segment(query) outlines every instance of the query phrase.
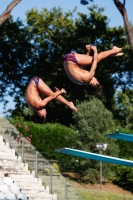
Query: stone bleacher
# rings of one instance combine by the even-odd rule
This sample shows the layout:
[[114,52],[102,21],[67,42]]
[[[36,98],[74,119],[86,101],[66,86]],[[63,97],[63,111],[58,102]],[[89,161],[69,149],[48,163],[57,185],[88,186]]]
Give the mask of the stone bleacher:
[[[18,157],[19,163],[17,163],[17,170],[26,175],[28,173],[33,174],[35,178],[33,179],[38,181],[39,183],[39,180],[44,187],[45,188],[45,192],[50,193],[49,196],[51,199],[53,196],[53,200],[57,198],[58,200],[62,200],[66,199],[66,195],[67,196],[69,200],[83,200],[84,198],[77,190],[77,189],[72,186],[60,173],[60,172],[55,169],[53,165],[54,161],[48,160],[42,155],[38,152],[38,156],[37,173],[35,177],[36,163],[36,150],[34,146],[28,141],[24,138],[24,147],[23,156],[22,154],[22,140],[20,140],[22,135],[19,132],[6,118],[0,116],[0,133],[3,137],[7,144],[9,146],[13,149],[15,149],[15,153]],[[22,182],[16,180],[16,181],[21,189],[21,184],[23,184],[23,180]],[[31,191],[33,195],[34,194],[34,190],[33,192],[34,185],[31,190]],[[22,163],[21,157],[25,157]],[[27,182],[27,187],[31,184]],[[23,190],[24,193],[28,192],[25,190]],[[51,169],[52,171],[52,179],[51,176]],[[10,168],[12,168],[12,164],[11,163]],[[44,200],[49,198],[47,198],[45,196]],[[14,160],[14,165],[16,165],[15,162]],[[15,175],[16,171],[14,171]],[[40,198],[37,199],[40,200]],[[10,144],[7,143],[9,142]],[[25,166],[25,171],[24,169]]]
[[[0,135],[0,200],[4,199],[8,200],[12,199],[13,200],[17,199],[28,200],[26,199],[33,200],[42,200],[40,199],[47,200],[57,200],[57,195],[55,194],[49,194],[49,192],[48,187],[43,186],[41,178],[35,178],[35,172],[33,171],[28,170],[28,164],[26,163],[22,163],[21,161],[21,157],[15,155],[15,150],[10,148],[8,142],[4,142],[2,137],[4,136]],[[18,190],[16,189],[15,191],[15,187],[19,189]]]

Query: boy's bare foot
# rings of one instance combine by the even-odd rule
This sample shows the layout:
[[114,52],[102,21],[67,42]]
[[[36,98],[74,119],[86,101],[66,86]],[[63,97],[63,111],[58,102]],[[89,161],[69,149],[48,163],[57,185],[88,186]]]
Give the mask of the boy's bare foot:
[[90,55],[91,47],[90,45],[86,45],[87,53],[87,55]]
[[[69,102],[67,105],[69,108],[76,112],[79,110],[74,106],[73,102]],[[55,91],[59,91],[60,90],[56,87],[54,87]],[[64,89],[63,88],[63,90],[64,90]],[[65,92],[66,92],[66,91],[65,90]]]
[[69,107],[74,111],[77,112],[79,110],[74,106],[73,102],[68,102],[70,103]]
[[115,46],[114,45],[112,49],[114,50],[114,54],[119,53],[122,51],[122,48],[119,48]]
[[116,57],[123,56],[125,54],[123,53],[117,53],[110,56],[112,57]]
[[[63,88],[62,87],[61,92],[66,94],[66,90]],[[56,87],[54,87],[54,88],[56,92],[60,90]]]
[[62,93],[66,94],[66,91],[63,87],[61,90]]

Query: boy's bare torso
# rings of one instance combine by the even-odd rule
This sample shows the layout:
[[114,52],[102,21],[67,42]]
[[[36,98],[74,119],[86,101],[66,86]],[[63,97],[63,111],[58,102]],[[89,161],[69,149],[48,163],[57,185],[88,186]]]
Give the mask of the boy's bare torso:
[[63,63],[65,71],[70,80],[76,84],[81,85],[83,85],[88,84],[83,80],[82,76],[83,78],[84,76],[89,74],[90,73],[86,70],[81,69],[78,65],[70,61],[64,61]]
[[31,80],[26,90],[26,100],[29,105],[30,106],[37,109],[41,109],[42,108],[41,103],[42,105],[42,100],[39,95],[38,90],[34,82]]

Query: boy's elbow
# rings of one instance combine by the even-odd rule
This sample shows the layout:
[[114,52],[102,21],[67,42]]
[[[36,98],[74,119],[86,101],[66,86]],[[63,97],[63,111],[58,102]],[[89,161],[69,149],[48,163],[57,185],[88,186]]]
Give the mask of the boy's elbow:
[[90,74],[90,79],[92,79],[94,77],[95,73],[95,71],[94,71],[90,72],[89,76]]

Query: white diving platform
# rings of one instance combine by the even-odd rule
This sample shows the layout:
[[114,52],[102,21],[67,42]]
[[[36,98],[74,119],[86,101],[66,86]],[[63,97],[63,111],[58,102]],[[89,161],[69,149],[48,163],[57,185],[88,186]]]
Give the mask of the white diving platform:
[[80,157],[94,160],[106,162],[119,165],[128,166],[133,167],[133,161],[129,160],[122,159],[114,157],[104,155],[93,153],[88,152],[75,149],[67,148],[63,148],[59,149],[55,150],[55,151],[60,153],[67,154]]
[[107,138],[111,138],[123,140],[131,142],[133,142],[133,134],[127,134],[119,132],[115,132],[117,133],[107,134],[106,136]]

